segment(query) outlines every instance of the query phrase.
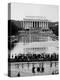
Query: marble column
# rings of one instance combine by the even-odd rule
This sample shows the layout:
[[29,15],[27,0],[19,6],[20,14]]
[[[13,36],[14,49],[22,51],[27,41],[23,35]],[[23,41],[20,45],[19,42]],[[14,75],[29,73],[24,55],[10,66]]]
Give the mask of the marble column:
[[45,28],[45,21],[44,23],[44,30]]
[[35,27],[35,20],[34,22],[34,29]]
[[39,29],[40,27],[40,21],[39,23]]
[[43,29],[43,22],[41,22],[41,25]]
[[41,21],[40,23],[40,28],[41,26]]
[[45,23],[45,30],[46,28],[46,21]]
[[47,30],[48,28],[48,20],[47,22]]
[[47,21],[46,23],[46,30],[47,28]]
[[24,20],[23,22],[23,29],[24,27]]
[[31,25],[32,23],[31,27],[33,28],[33,20],[32,22]]
[[42,22],[42,26],[44,30],[44,22]]

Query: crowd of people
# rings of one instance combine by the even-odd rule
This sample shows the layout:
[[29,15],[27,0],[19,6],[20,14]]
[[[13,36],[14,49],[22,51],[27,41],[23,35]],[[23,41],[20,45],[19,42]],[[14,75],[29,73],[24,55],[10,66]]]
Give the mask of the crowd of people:
[[52,54],[48,54],[43,53],[39,54],[23,54],[15,55],[15,58],[13,58],[13,54],[11,59],[10,56],[8,60],[12,62],[26,62],[39,61],[58,61],[59,57],[58,58],[58,54],[54,53]]

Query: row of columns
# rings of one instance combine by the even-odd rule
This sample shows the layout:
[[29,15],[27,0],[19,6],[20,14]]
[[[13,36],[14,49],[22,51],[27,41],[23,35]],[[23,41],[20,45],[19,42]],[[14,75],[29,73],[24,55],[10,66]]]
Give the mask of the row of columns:
[[37,28],[41,27],[43,29],[47,29],[48,27],[48,22],[31,22],[34,24],[31,26],[35,28],[36,26]]
[[[23,21],[23,27],[25,27],[26,28],[27,27],[25,24],[27,24],[29,26],[29,24],[31,25],[32,28],[40,28],[41,27],[42,29],[48,29],[48,22],[46,21],[44,22],[42,21],[41,23],[40,21]],[[30,23],[28,24],[28,23]]]

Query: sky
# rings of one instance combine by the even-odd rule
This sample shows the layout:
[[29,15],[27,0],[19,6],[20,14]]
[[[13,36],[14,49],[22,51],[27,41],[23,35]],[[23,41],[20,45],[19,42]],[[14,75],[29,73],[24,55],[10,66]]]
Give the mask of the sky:
[[53,5],[49,5],[35,4],[28,4],[24,3],[26,4],[22,3],[11,3],[11,10],[10,14],[11,12],[11,17],[10,18],[14,20],[24,20],[22,19],[26,17],[24,16],[38,16],[47,17],[45,18],[51,21],[58,21],[59,17],[58,16],[58,6]]

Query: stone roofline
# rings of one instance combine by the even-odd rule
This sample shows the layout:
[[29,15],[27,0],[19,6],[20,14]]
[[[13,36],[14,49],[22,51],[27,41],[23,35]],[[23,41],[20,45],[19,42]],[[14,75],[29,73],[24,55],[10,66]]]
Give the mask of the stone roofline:
[[45,18],[47,17],[37,16],[25,16],[27,17],[23,18],[23,21],[47,21],[49,20]]

